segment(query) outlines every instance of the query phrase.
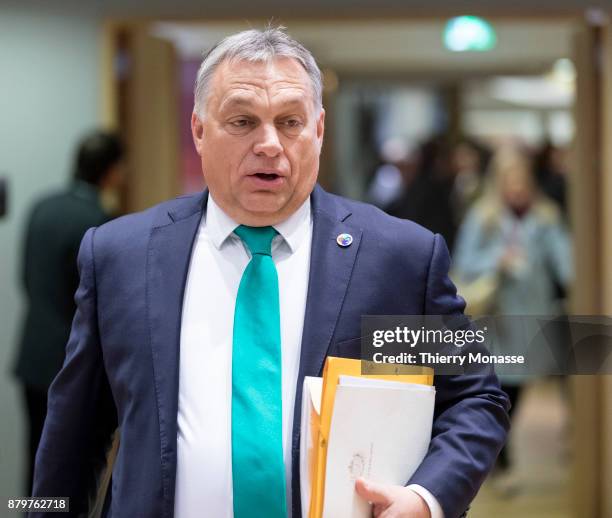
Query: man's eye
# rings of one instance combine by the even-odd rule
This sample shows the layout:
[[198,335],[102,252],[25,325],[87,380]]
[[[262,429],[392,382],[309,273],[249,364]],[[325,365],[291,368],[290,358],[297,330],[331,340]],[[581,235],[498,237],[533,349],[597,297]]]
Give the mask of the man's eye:
[[284,121],[283,120],[283,125],[289,128],[296,128],[301,126],[302,122],[298,119],[288,119]]
[[241,128],[245,127],[249,125],[251,121],[250,121],[247,119],[236,119],[238,120],[231,121],[230,124],[235,127],[237,128]]

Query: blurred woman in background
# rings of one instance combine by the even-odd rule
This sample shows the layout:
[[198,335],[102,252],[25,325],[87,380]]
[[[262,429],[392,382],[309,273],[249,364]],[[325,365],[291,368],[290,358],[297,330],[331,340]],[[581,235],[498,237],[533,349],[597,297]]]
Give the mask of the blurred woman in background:
[[[571,280],[572,272],[570,241],[558,206],[538,191],[528,156],[516,148],[501,148],[492,158],[488,189],[468,212],[459,232],[454,257],[454,275],[460,287],[480,284],[484,291],[472,300],[466,295],[469,313],[477,303],[480,314],[497,315],[551,315],[559,313],[558,302],[555,297],[555,284],[567,287]],[[502,354],[516,354],[525,350],[523,330],[509,320],[497,329]],[[501,376],[502,386],[509,396],[512,404],[511,416],[518,401],[524,377]],[[508,453],[504,448],[498,460],[499,469],[506,472],[510,465]]]

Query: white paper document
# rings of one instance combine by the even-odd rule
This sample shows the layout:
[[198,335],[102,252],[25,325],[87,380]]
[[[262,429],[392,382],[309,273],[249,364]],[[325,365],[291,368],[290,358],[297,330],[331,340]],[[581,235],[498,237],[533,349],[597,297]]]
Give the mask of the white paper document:
[[[359,476],[379,483],[405,485],[422,461],[427,452],[431,436],[435,396],[435,388],[430,386],[347,376],[341,376],[336,392],[329,438],[326,468],[323,518],[371,518],[371,506],[355,493],[354,482]],[[304,394],[313,389],[305,383]],[[307,473],[301,472],[302,481]]]

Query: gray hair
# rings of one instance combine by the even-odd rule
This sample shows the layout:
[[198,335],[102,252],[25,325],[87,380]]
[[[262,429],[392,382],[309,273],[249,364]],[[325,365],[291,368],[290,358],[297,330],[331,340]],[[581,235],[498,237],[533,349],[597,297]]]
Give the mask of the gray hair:
[[194,110],[199,117],[203,117],[205,103],[209,93],[209,85],[216,68],[223,62],[227,60],[233,61],[268,62],[276,57],[284,57],[294,59],[300,63],[309,75],[312,85],[315,108],[319,111],[322,107],[322,79],[321,72],[312,54],[303,46],[284,32],[284,27],[269,27],[262,31],[253,29],[240,32],[227,37],[215,45],[205,56],[198,71],[194,92]]

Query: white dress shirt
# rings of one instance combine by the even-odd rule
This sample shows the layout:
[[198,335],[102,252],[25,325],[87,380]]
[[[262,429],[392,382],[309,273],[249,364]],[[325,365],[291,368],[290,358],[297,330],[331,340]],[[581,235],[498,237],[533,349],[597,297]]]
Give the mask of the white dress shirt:
[[[233,321],[236,298],[241,277],[250,259],[250,252],[232,231],[239,225],[225,214],[209,194],[206,212],[203,216],[194,244],[184,295],[180,347],[175,517],[180,518],[201,518],[203,514],[217,518],[233,518],[231,434],[232,368]],[[278,271],[279,289],[282,368],[282,434],[286,479],[288,516],[291,516],[291,480],[292,424],[308,285],[312,232],[310,198],[289,219],[273,227],[279,232],[272,242],[272,257]],[[438,502],[427,490],[419,486],[410,486],[424,498],[430,507],[433,518],[443,518]]]
[[[233,231],[238,226],[210,197],[194,244],[184,297],[181,331],[179,389],[175,518],[201,518],[203,514],[217,518],[233,518],[231,435],[232,368],[233,321],[236,298],[241,277],[250,259],[250,253]],[[290,218],[274,227],[279,233],[272,242],[272,256],[278,272],[279,290],[282,368],[282,433],[287,489],[287,502],[290,512],[291,500],[291,433],[308,283],[312,230],[310,203],[309,199]]]

